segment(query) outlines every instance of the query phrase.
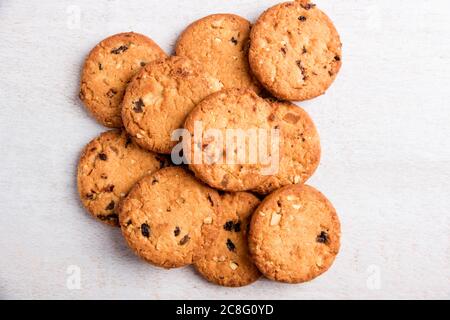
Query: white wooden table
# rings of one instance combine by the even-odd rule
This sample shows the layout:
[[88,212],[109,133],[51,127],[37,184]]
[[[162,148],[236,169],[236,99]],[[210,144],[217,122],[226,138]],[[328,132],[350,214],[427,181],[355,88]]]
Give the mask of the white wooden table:
[[176,38],[187,24],[208,14],[222,12],[236,13],[253,20],[264,9],[277,2],[270,0],[256,0],[76,1],[40,1],[0,0],[0,159],[0,298],[83,298],[191,299],[198,298],[252,299],[275,298],[295,299],[338,298],[450,298],[450,2],[445,0],[425,1],[316,0],[334,21],[344,42],[343,68],[336,82],[325,96],[302,104],[315,120],[322,138],[323,156],[320,168],[309,182],[324,192],[334,203],[340,215],[343,229],[342,250],[331,270],[314,281],[303,285],[288,285],[263,280],[247,287],[236,289],[222,288],[205,282],[190,268],[167,271],[154,268],[139,260],[127,247],[118,230],[97,223],[84,212],[78,200],[75,181],[76,165],[80,150],[90,139],[105,130],[87,115],[77,97],[80,68],[85,55],[99,40],[111,34],[131,30],[149,35],[168,52],[172,52]]

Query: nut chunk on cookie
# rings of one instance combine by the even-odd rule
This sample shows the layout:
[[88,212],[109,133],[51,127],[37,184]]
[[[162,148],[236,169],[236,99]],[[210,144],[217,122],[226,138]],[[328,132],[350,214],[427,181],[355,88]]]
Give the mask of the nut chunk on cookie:
[[206,221],[202,229],[202,243],[200,247],[196,252],[194,260],[194,265],[199,272],[208,280],[219,285],[235,287],[247,285],[255,281],[260,277],[260,273],[250,258],[248,248],[247,240],[248,226],[250,221],[251,215],[258,205],[260,201],[250,193],[241,192],[239,193],[226,193],[221,197],[220,208],[220,213],[211,220]]
[[330,202],[318,190],[306,185],[294,185],[281,188],[268,196],[256,210],[252,217],[249,238],[249,246],[252,257],[259,270],[269,279],[291,283],[298,283],[311,280],[328,270],[338,253],[340,245],[340,223],[335,210]]
[[184,56],[198,62],[213,76],[220,80],[224,85],[224,89],[235,88],[246,88],[251,89],[258,93],[260,90],[260,85],[251,73],[248,60],[248,55],[249,35],[251,26],[250,22],[239,16],[232,14],[213,14],[196,21],[186,28],[178,40],[175,53],[179,56]]
[[79,161],[77,178],[79,195],[83,204],[90,213],[97,218],[111,225],[118,225],[117,207],[120,201],[129,191],[134,183],[143,176],[156,171],[163,167],[168,165],[168,160],[161,156],[143,149],[136,145],[124,131],[120,131],[112,130],[104,133],[90,142],[85,148]]
[[149,62],[166,56],[162,49],[154,42],[150,38],[137,33],[130,32],[113,35],[105,39],[92,49],[85,61],[81,77],[80,98],[84,103],[86,107],[99,122],[108,127],[122,127],[121,112],[121,104],[125,89],[128,83],[131,79],[143,66]]
[[157,60],[145,66],[143,70],[135,77],[127,88],[122,107],[122,116],[125,128],[135,139],[140,146],[151,151],[168,154],[177,143],[170,139],[173,131],[182,127],[186,117],[195,105],[211,93],[221,90],[223,86],[221,82],[204,71],[201,65],[186,58],[178,57],[169,57],[171,58]]
[[169,167],[147,176],[142,179],[133,187],[128,196],[124,199],[120,208],[119,218],[122,232],[128,244],[137,255],[156,266],[167,268],[174,268],[192,264],[194,252],[198,249],[201,239],[201,231],[203,224],[212,221],[218,209],[219,197],[216,191],[204,185],[198,181],[188,172],[180,167]]
[[331,20],[313,4],[306,0],[299,0],[294,2],[287,2],[276,5],[263,13],[253,27],[250,35],[251,43],[249,53],[249,60],[252,71],[265,88],[278,98],[288,100],[305,100],[313,98],[325,93],[334,80],[341,67],[341,46],[340,38]]

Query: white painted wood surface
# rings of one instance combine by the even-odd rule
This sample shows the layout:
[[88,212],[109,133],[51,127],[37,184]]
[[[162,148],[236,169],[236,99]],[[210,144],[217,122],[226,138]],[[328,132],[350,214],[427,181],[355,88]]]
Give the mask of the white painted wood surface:
[[[170,53],[182,28],[196,19],[211,13],[232,12],[254,20],[262,10],[277,2],[272,0],[256,0],[76,1],[36,1],[0,0],[0,159],[0,298],[83,298],[193,299],[198,298],[252,299],[275,298],[297,299],[336,298],[431,298],[448,299],[450,295],[450,37],[450,2],[445,0],[425,1],[316,0],[334,21],[344,42],[343,68],[336,82],[325,96],[302,104],[315,120],[322,138],[323,154],[321,166],[310,183],[324,192],[334,203],[340,215],[343,229],[342,250],[331,270],[314,281],[301,285],[288,285],[263,280],[247,287],[236,289],[222,288],[205,282],[190,268],[167,271],[154,268],[136,258],[126,246],[118,230],[97,223],[83,211],[77,197],[75,181],[76,164],[81,148],[92,138],[104,130],[84,110],[77,97],[80,68],[85,55],[99,40],[113,33],[132,30],[149,35]],[[80,290],[72,281],[78,269],[81,277]]]

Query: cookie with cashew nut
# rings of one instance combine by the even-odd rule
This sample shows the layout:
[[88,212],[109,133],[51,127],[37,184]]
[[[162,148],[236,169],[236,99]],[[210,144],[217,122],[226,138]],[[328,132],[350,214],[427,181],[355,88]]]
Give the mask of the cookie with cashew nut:
[[306,185],[290,185],[282,188],[269,195],[256,210],[252,217],[249,236],[249,246],[252,258],[258,268],[267,278],[278,281],[290,283],[299,283],[309,281],[326,272],[333,263],[339,251],[341,231],[339,219],[333,206],[325,196],[313,187]]

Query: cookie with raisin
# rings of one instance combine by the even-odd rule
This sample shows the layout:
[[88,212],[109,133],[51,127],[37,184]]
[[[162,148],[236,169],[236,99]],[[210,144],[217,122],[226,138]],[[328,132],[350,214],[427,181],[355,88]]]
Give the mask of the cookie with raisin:
[[119,219],[122,232],[127,244],[137,255],[153,265],[166,268],[174,268],[192,264],[194,255],[201,242],[201,231],[204,224],[208,224],[217,213],[219,200],[217,192],[195,179],[193,175],[181,167],[168,167],[147,176],[140,180],[132,189],[126,198],[122,201],[119,214]]
[[340,69],[342,61],[341,44],[339,34],[328,16],[307,0],[298,0],[291,2],[285,2],[274,6],[265,11],[258,19],[251,31],[250,38],[249,60],[251,69],[258,80],[269,92],[279,99],[303,101],[322,95],[334,81]]
[[151,61],[167,56],[162,49],[152,40],[144,35],[132,32],[127,32],[111,36],[103,40],[93,48],[85,60],[81,78],[80,92],[79,96],[86,107],[98,122],[107,127],[117,128],[122,127],[121,110],[121,104],[126,87],[133,76],[145,65]]
[[84,148],[78,164],[77,177],[78,190],[81,201],[85,208],[96,218],[110,225],[118,226],[118,222],[117,207],[120,201],[129,191],[135,182],[145,175],[152,173],[169,164],[168,160],[164,157],[148,151],[141,148],[133,142],[131,138],[122,130],[112,130],[103,133],[98,137],[94,139]]
[[316,189],[307,185],[291,185],[282,188],[267,196],[253,214],[249,234],[249,246],[252,258],[258,268],[267,278],[278,281],[290,283],[306,282],[315,278],[328,270],[333,263],[339,250],[341,233],[339,220],[334,208],[328,199]]
[[172,133],[183,126],[186,117],[196,104],[212,93],[219,91],[223,86],[221,82],[204,70],[200,64],[184,57],[172,57],[157,60],[146,65],[143,69],[132,81],[128,87],[125,94],[122,107],[122,117],[125,128],[138,144],[143,148],[160,153],[169,154],[177,142],[172,140]]
[[224,286],[235,287],[249,285],[255,281],[260,277],[260,273],[254,264],[250,257],[247,240],[249,223],[252,214],[260,202],[255,196],[250,193],[242,192],[237,193],[226,193],[221,196],[220,206],[221,208],[220,213],[211,219],[209,224],[205,224],[202,229],[202,242],[196,253],[194,261],[194,265],[198,272],[209,281]]

